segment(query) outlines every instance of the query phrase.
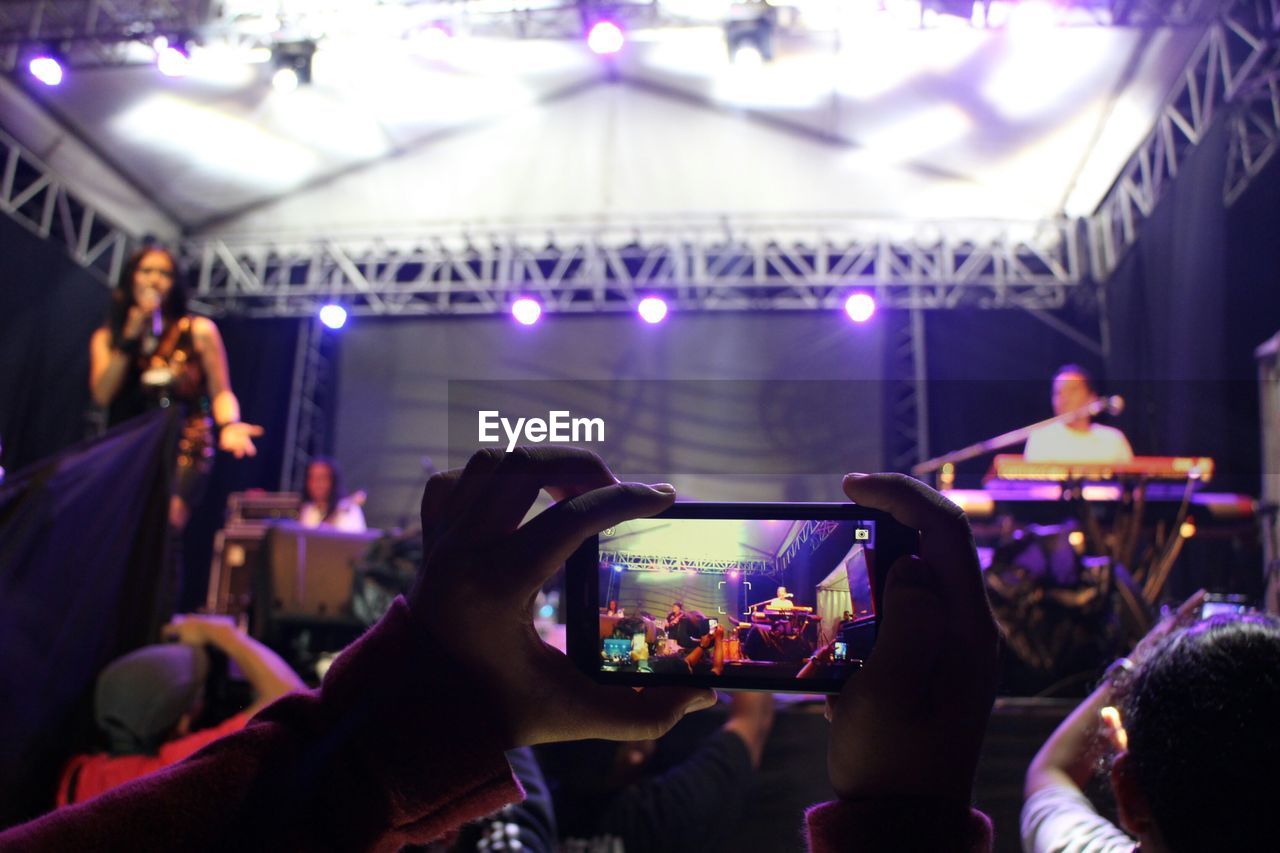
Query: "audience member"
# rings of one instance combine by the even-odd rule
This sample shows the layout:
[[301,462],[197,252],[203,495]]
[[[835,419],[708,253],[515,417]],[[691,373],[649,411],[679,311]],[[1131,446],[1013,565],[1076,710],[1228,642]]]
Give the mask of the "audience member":
[[[432,476],[422,497],[425,565],[413,592],[334,662],[319,691],[288,694],[262,711],[241,731],[221,738],[184,762],[0,835],[0,844],[47,849],[73,848],[88,838],[105,847],[136,850],[187,849],[390,850],[435,839],[522,796],[503,753],[515,747],[582,738],[645,740],[661,735],[684,714],[715,702],[710,690],[666,687],[635,689],[598,685],[538,637],[527,611],[537,591],[586,537],[628,519],[651,516],[672,505],[673,487],[619,483],[595,454],[565,448],[522,448],[508,454],[490,450],[474,455],[464,470]],[[881,509],[921,532],[922,555],[897,561],[887,576],[880,636],[871,660],[828,707],[832,724],[827,771],[839,800],[810,809],[807,822],[814,850],[971,850],[990,848],[990,824],[970,807],[974,772],[994,694],[999,643],[967,521],[959,508],[923,485],[902,475],[848,476],[845,493],[860,504]],[[525,524],[521,522],[544,487],[558,503]]]
[[[107,744],[107,752],[77,755],[68,764],[61,777],[57,798],[58,806],[81,802],[132,780],[183,760],[219,738],[242,729],[253,715],[288,692],[304,689],[304,683],[272,650],[237,631],[230,623],[213,617],[180,616],[164,628],[164,635],[178,643],[146,646],[120,658],[106,667],[97,680],[94,698],[95,721]],[[209,662],[205,646],[216,648],[240,669],[254,693],[254,704],[216,725],[192,731],[201,709]]]
[[[1275,850],[1273,807],[1276,768],[1280,765],[1280,742],[1273,731],[1280,714],[1280,622],[1261,614],[1221,616],[1196,622],[1203,594],[1198,594],[1150,631],[1131,654],[1111,667],[1098,688],[1064,721],[1040,750],[1027,773],[1022,823],[1023,846],[1030,853],[1049,851],[1177,853],[1214,850],[1242,852]],[[1110,752],[1107,775],[1118,812],[1120,828],[1099,814],[1083,791]]]

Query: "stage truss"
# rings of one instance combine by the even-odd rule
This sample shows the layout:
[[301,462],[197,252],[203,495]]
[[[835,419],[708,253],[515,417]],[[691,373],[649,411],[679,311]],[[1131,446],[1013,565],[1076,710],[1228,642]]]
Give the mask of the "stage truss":
[[1094,280],[1105,283],[1138,237],[1142,222],[1151,214],[1191,152],[1219,121],[1226,120],[1231,136],[1224,201],[1235,202],[1274,154],[1280,134],[1280,101],[1277,38],[1280,33],[1280,0],[1227,0],[1220,15],[1210,23],[1148,137],[1139,146],[1096,213],[1089,219],[1089,252]]
[[565,225],[537,230],[464,232],[396,246],[384,239],[340,239],[288,244],[270,241],[238,242],[216,238],[187,242],[182,251],[196,274],[195,298],[206,311],[254,316],[313,316],[323,304],[338,301],[353,315],[443,315],[500,313],[522,295],[538,298],[544,311],[563,313],[633,311],[644,296],[662,295],[673,310],[838,310],[853,288],[873,293],[881,306],[930,309],[962,307],[1055,309],[1065,304],[1066,290],[1080,285],[1087,271],[1074,224],[1066,220],[1040,223],[963,223],[964,230],[985,232],[983,239],[947,237],[953,223],[919,223],[913,228],[923,237],[856,236],[876,230],[873,222],[849,228],[834,220],[799,228],[795,223],[742,222],[726,217],[712,222],[618,225],[593,230],[590,225]]
[[733,560],[696,558],[684,559],[667,555],[646,555],[600,550],[601,568],[621,566],[625,571],[677,574],[688,572],[699,574],[718,574],[723,575],[736,571],[744,575],[774,575],[777,569],[771,560],[746,558]]
[[57,244],[78,264],[105,283],[112,284],[117,278],[132,236],[72,189],[62,178],[5,132],[0,129],[0,156],[3,160],[3,173],[0,177],[0,210],[39,237]]
[[[248,47],[268,47],[305,36],[317,38],[349,28],[354,14],[367,25],[381,26],[390,37],[410,37],[422,27],[441,26],[454,33],[503,38],[581,38],[588,23],[607,16],[629,30],[724,25],[730,3],[695,13],[688,4],[669,5],[649,0],[572,0],[545,3],[442,0],[358,0],[282,3],[271,0],[7,0],[0,4],[0,70],[12,70],[33,50],[56,49],[71,67],[86,68],[143,64],[154,58],[145,51],[158,35],[177,41],[223,42]],[[1062,23],[1066,25],[1164,27],[1198,26],[1213,17],[1223,0],[1060,0],[1058,6],[1071,12]],[[782,29],[806,30],[805,21],[812,17],[802,2],[779,3],[774,25]],[[956,4],[939,0],[923,0],[920,5],[919,27],[948,16]],[[980,3],[972,21],[976,27],[986,25],[991,2]]]

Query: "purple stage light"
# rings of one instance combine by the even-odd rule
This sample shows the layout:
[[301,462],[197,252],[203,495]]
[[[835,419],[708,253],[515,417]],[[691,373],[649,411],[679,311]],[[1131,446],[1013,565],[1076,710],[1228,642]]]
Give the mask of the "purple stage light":
[[732,580],[737,580],[739,577],[739,572],[735,570],[728,571],[728,577]]
[[334,330],[338,330],[344,327],[348,315],[346,310],[342,306],[335,304],[327,304],[320,309],[319,314],[319,318],[324,325],[329,328]]
[[610,21],[604,20],[598,22],[591,27],[587,37],[588,46],[595,53],[599,55],[610,55],[618,53],[622,49],[624,42],[624,36],[620,26]]
[[876,311],[876,303],[871,295],[864,293],[855,293],[848,298],[845,304],[845,310],[852,321],[859,323],[867,322]]
[[540,317],[542,310],[541,306],[536,300],[527,297],[518,299],[512,304],[511,311],[514,318],[520,323],[527,326],[532,325],[537,322]]
[[668,312],[668,307],[665,301],[657,297],[646,297],[640,301],[637,309],[640,316],[645,322],[652,324],[660,323],[666,316]]
[[47,86],[54,87],[61,84],[64,74],[61,64],[55,58],[45,55],[41,55],[31,59],[28,66],[29,72],[38,80]]

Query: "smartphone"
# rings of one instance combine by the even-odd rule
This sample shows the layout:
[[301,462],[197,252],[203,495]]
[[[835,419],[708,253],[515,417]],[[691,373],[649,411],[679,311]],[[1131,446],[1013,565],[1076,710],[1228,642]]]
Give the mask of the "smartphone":
[[[678,685],[781,692],[838,693],[846,678],[861,667],[874,647],[887,572],[900,556],[919,553],[919,533],[900,524],[883,512],[850,504],[712,503],[679,502],[659,516],[620,523],[587,540],[566,562],[567,650],[577,666],[601,683],[631,686]],[[627,617],[607,615],[609,601],[616,601]]]
[[1248,597],[1244,595],[1213,593],[1208,593],[1205,597],[1200,610],[1199,617],[1202,621],[1218,615],[1227,614],[1235,615],[1247,613],[1250,609]]

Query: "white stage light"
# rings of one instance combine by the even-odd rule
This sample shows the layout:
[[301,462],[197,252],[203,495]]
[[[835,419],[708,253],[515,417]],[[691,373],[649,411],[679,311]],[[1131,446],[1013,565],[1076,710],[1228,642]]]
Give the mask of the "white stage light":
[[511,307],[511,313],[516,320],[523,325],[529,326],[535,324],[540,317],[542,310],[540,304],[535,300],[527,297],[516,300]]
[[157,50],[156,60],[158,70],[167,77],[183,77],[188,73],[190,62],[188,55],[180,49],[171,45],[167,45]]
[[28,66],[29,72],[38,80],[46,86],[55,87],[61,84],[64,74],[61,64],[55,58],[45,55],[31,59]]
[[299,80],[297,72],[291,67],[277,69],[272,76],[272,84],[275,90],[281,92],[291,92],[296,90],[299,85]]
[[320,309],[319,314],[319,318],[324,325],[333,330],[338,330],[344,327],[349,313],[341,306],[336,304],[327,304]]

